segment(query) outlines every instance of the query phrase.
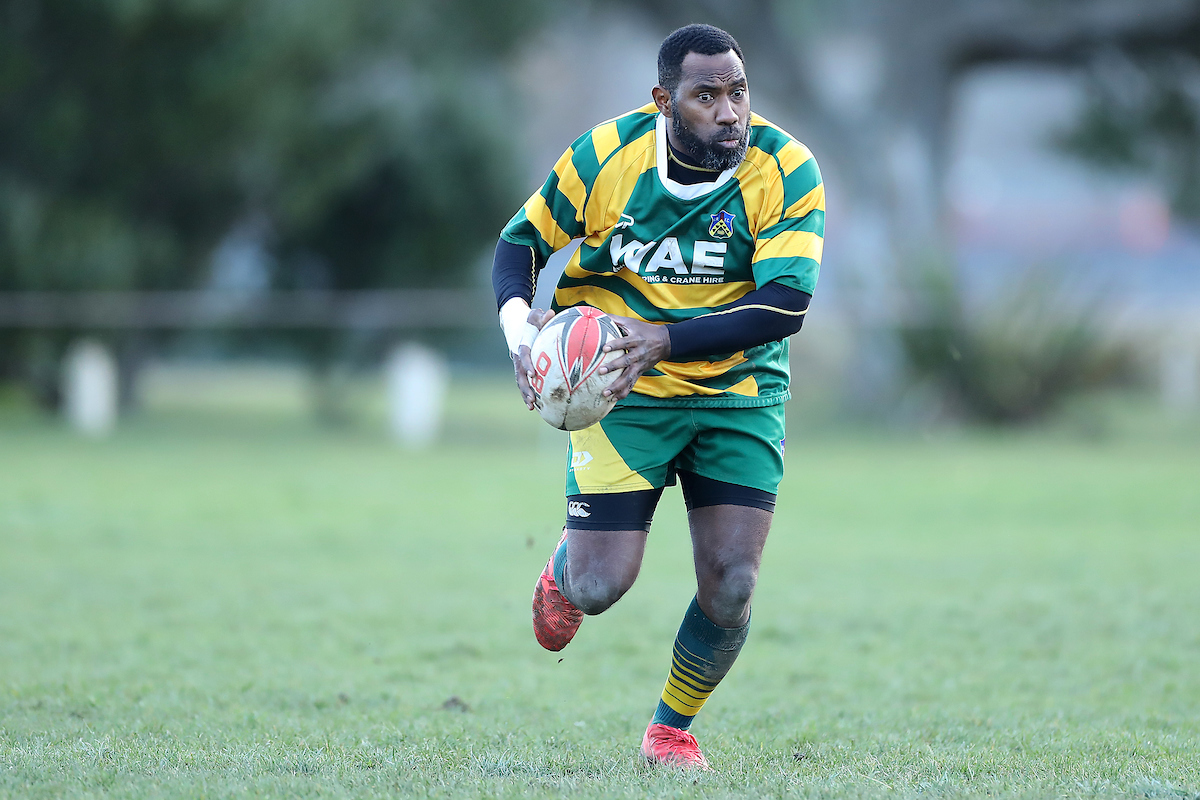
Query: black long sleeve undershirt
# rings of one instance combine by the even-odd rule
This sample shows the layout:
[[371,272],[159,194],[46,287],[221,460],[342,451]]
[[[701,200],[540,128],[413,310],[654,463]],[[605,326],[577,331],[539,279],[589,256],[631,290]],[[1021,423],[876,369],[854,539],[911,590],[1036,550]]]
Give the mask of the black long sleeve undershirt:
[[677,361],[691,357],[734,352],[788,337],[800,330],[812,296],[796,289],[772,281],[748,293],[738,300],[700,317],[666,326],[671,343],[670,361]]
[[537,275],[540,269],[536,262],[534,250],[528,246],[514,244],[500,238],[495,251],[492,275],[492,281],[498,309],[512,297],[519,297],[531,304],[534,296]]
[[[721,353],[734,352],[785,338],[800,330],[812,295],[776,282],[769,282],[732,303],[700,317],[666,326],[671,343],[670,360]],[[532,302],[538,269],[532,248],[500,239],[496,248],[492,277],[498,308],[513,297],[520,297],[528,303]]]

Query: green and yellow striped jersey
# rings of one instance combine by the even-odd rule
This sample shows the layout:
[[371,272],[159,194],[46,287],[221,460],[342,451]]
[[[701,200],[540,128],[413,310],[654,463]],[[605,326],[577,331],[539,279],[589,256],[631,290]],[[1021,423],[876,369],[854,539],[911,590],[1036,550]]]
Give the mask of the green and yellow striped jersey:
[[[812,153],[787,133],[754,114],[746,159],[736,168],[720,173],[715,181],[685,186],[668,178],[666,121],[652,104],[597,126],[581,137],[560,158],[540,191],[534,194],[501,232],[505,241],[534,248],[540,263],[575,239],[583,239],[556,286],[554,310],[582,304],[652,323],[673,323],[716,312],[756,288],[774,280],[812,295],[817,281],[824,233],[824,186]],[[734,353],[718,353],[685,362],[662,361],[640,378],[623,404],[659,406],[763,406],[781,403],[789,397],[788,347],[785,339]]]

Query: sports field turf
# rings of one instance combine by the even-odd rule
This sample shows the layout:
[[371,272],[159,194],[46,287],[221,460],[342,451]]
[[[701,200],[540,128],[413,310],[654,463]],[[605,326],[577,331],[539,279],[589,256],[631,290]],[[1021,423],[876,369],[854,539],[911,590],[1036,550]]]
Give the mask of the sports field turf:
[[962,433],[937,437],[807,434],[792,417],[787,477],[756,600],[750,642],[693,728],[717,770],[702,775],[645,769],[634,754],[665,677],[672,637],[693,590],[681,499],[672,489],[660,509],[639,583],[609,614],[588,621],[563,654],[542,652],[529,632],[529,593],[559,531],[561,470],[506,387],[472,410],[456,399],[446,444],[423,455],[406,454],[364,428],[329,433],[267,415],[220,421],[182,413],[145,415],[107,442],[83,442],[48,422],[0,417],[0,797],[436,796],[729,797],[1197,797],[1200,792],[1200,441],[1195,437],[1081,440],[1064,435]]

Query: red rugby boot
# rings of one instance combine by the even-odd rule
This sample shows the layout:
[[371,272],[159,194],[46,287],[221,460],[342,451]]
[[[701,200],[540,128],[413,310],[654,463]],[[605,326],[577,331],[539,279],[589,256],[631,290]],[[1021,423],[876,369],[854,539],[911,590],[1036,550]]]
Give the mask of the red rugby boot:
[[[569,643],[582,623],[584,613],[577,608],[559,591],[554,578],[554,552],[535,585],[532,604],[532,619],[535,636],[540,645],[550,651],[560,651]],[[554,551],[558,549],[567,538],[566,529]]]
[[706,770],[711,769],[694,736],[686,731],[665,725],[652,722],[647,729],[641,745],[641,753],[650,764],[665,764],[686,767],[694,767]]

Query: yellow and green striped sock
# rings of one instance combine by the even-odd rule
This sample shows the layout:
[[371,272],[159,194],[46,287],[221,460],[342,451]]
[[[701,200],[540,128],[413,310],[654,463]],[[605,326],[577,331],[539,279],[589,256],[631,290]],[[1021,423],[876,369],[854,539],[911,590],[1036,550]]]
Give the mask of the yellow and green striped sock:
[[652,722],[687,730],[712,692],[729,671],[745,641],[750,625],[749,621],[737,628],[722,628],[713,623],[701,610],[694,598],[678,631],[674,645],[671,669]]

